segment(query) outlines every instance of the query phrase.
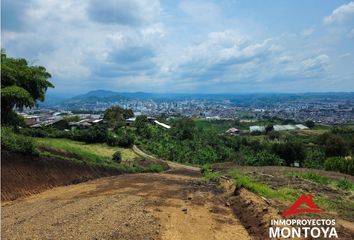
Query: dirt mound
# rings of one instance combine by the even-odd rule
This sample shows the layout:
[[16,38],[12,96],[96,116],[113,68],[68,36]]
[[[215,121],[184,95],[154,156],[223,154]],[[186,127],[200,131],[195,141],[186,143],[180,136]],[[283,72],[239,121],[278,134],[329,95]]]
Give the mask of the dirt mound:
[[1,180],[2,184],[1,195],[1,200],[6,201],[15,199],[37,193],[56,186],[60,186],[87,181],[88,180],[104,176],[109,176],[119,174],[117,170],[102,168],[95,168],[85,165],[61,160],[51,159],[34,156],[30,156],[2,151],[1,155],[2,159],[1,164]]

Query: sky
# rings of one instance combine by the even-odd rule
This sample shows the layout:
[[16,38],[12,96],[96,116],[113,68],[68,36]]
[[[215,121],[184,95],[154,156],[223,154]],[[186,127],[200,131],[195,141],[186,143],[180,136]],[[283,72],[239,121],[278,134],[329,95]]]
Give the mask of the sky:
[[330,0],[163,0],[25,0],[2,0],[1,17],[1,45],[11,57],[25,57],[31,64],[44,66],[51,74],[55,88],[52,92],[63,94],[76,94],[98,89],[104,89],[122,92],[143,91],[147,92],[198,93],[288,92],[309,92],[354,91],[354,1]]

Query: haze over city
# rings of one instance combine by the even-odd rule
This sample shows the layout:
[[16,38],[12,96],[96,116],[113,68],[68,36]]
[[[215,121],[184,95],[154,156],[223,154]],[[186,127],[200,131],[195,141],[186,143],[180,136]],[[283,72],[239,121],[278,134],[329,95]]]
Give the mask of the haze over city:
[[45,66],[52,75],[52,81],[56,88],[49,93],[74,95],[97,89],[105,89],[123,92],[139,91],[152,92],[213,93],[270,92],[309,92],[354,91],[354,2],[337,0],[261,1],[205,1],[191,0],[187,1],[129,0],[106,0],[103,6],[99,0],[81,1],[57,0],[46,1],[32,0],[27,1],[15,0],[3,0],[2,5],[2,46],[10,56],[27,58],[31,63]]

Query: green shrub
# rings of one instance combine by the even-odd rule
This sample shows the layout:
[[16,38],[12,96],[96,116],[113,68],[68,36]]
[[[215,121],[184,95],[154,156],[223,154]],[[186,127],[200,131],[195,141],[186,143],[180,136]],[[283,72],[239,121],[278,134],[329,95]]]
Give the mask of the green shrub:
[[313,121],[309,120],[305,122],[305,126],[307,126],[309,128],[314,128],[315,127],[315,123]]
[[354,160],[353,158],[349,159],[346,159],[342,157],[331,157],[327,159],[324,164],[325,170],[336,171],[338,171],[347,174],[354,175]]
[[323,168],[323,164],[325,160],[325,153],[322,151],[318,149],[314,149],[312,150],[307,152],[306,157],[304,163],[304,167],[309,168]]
[[201,166],[201,174],[204,175],[206,173],[211,170],[211,164],[207,163]]
[[344,138],[340,136],[333,133],[323,133],[319,138],[319,143],[323,145],[326,155],[326,156],[330,157],[335,156],[346,156],[349,152],[349,148]]
[[44,138],[48,137],[49,138],[71,138],[72,136],[71,132],[69,131],[64,131],[60,130],[50,127],[43,127],[41,128],[23,128],[19,130],[20,133],[27,136]]
[[154,172],[158,173],[164,171],[164,167],[162,165],[158,164],[150,164],[148,168],[149,172]]
[[130,147],[134,144],[135,139],[133,134],[131,132],[123,130],[124,129],[119,129],[116,134],[112,133],[109,133],[107,136],[107,144],[111,146]]
[[19,134],[15,134],[11,129],[6,127],[2,127],[1,130],[1,145],[2,149],[13,152],[17,152],[20,153],[33,155],[38,153],[35,146],[33,139],[30,138]]
[[246,165],[257,166],[276,166],[283,165],[283,163],[284,161],[276,155],[265,151],[255,153],[246,155],[245,159],[245,163]]
[[222,173],[217,171],[213,172],[214,171],[208,171],[204,173],[204,180],[214,182],[219,182],[219,178],[221,177]]
[[294,162],[298,162],[302,165],[303,162],[305,158],[305,150],[304,145],[300,142],[291,141],[289,142],[274,144],[272,146],[272,152],[277,155],[282,159],[284,159],[287,166],[291,166]]
[[268,139],[272,140],[279,139],[281,135],[280,134],[279,132],[272,130],[274,131],[271,131],[267,132]]
[[336,186],[340,189],[348,191],[353,190],[354,190],[354,183],[353,183],[346,178],[344,178],[338,181]]
[[98,126],[93,126],[86,129],[77,129],[73,131],[70,138],[77,141],[82,141],[88,143],[101,143],[106,142],[108,133],[108,131],[106,127],[102,125],[96,125]]
[[122,159],[122,155],[120,151],[116,151],[113,155],[112,157],[112,161],[119,163],[121,163]]

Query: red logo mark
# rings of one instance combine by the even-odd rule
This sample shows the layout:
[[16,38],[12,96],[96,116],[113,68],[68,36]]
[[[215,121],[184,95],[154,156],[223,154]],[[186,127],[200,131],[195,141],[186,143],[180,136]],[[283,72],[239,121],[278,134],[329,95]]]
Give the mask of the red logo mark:
[[[292,206],[282,213],[283,216],[286,217],[289,215],[291,215],[308,212],[325,212],[325,211],[317,207],[312,200],[313,197],[310,193],[308,197],[304,194],[303,194]],[[309,207],[304,209],[299,209],[299,208],[303,203],[307,205]]]

